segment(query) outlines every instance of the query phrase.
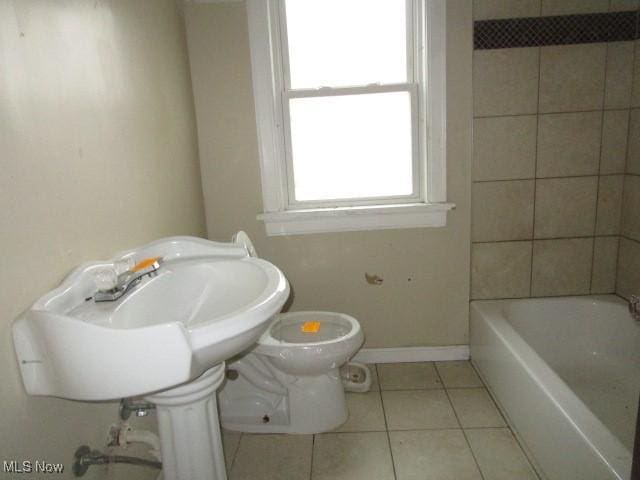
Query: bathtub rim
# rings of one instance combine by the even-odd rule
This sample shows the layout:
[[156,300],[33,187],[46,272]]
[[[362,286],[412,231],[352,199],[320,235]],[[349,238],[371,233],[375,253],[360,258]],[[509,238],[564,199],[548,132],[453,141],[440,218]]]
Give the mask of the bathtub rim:
[[480,319],[498,339],[545,396],[565,417],[581,440],[620,480],[628,480],[630,473],[632,454],[622,443],[601,421],[566,383],[524,339],[507,319],[507,308],[514,303],[524,302],[543,303],[552,300],[597,301],[624,305],[624,300],[615,295],[589,295],[583,296],[549,297],[493,300],[471,300],[470,305],[470,339],[471,359],[474,365],[483,378],[487,387],[505,414],[506,419],[519,438],[523,438],[527,454],[531,456],[537,469],[544,470],[516,426],[514,421],[493,388],[485,373],[473,359],[473,331],[474,315],[478,315]]

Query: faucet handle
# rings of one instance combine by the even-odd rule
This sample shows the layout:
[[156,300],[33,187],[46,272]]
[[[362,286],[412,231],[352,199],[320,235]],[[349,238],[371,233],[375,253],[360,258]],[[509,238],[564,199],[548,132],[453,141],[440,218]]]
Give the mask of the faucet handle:
[[94,281],[98,291],[101,292],[107,292],[112,290],[117,287],[118,283],[118,273],[114,267],[107,267],[99,269],[95,272],[94,277]]
[[133,257],[129,257],[118,260],[114,262],[114,267],[117,274],[120,275],[131,270],[135,264]]

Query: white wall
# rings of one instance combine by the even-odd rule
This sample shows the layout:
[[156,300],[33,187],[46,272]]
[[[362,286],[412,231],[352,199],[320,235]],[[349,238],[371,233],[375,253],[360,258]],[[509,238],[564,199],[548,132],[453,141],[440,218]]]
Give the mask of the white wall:
[[[441,229],[416,229],[277,237],[265,237],[263,224],[255,219],[262,206],[245,3],[187,4],[185,15],[196,108],[208,234],[213,239],[227,239],[238,229],[245,229],[253,239],[260,254],[282,268],[291,283],[295,297],[292,309],[326,309],[351,313],[362,322],[369,347],[466,344],[468,336],[469,261],[470,239],[471,89],[472,23],[470,1],[447,0],[448,52],[448,199],[457,204],[457,209],[450,213],[448,227]],[[385,278],[382,285],[374,286],[365,282],[365,271]]]
[[[103,448],[107,427],[117,419],[116,404],[101,405],[25,396],[18,372],[10,334],[11,319],[47,290],[52,288],[76,265],[90,259],[107,258],[116,251],[172,234],[205,234],[192,96],[183,24],[173,0],[0,0],[0,249],[3,253],[0,283],[0,461],[38,459],[66,463],[66,478],[72,478],[70,461],[76,447],[83,443]],[[139,468],[116,467],[123,478],[144,477],[155,473]],[[103,477],[107,468],[94,466],[86,478]]]

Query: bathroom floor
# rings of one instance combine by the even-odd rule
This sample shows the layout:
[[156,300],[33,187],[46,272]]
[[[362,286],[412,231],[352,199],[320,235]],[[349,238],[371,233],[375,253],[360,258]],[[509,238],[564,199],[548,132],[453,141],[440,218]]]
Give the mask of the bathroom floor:
[[534,480],[538,478],[470,362],[455,362],[379,364],[370,366],[374,375],[371,392],[365,393],[348,393],[347,398],[350,415],[348,421],[333,432],[315,435],[240,434],[235,432],[224,432],[225,451],[230,480],[407,480],[411,479],[450,480]]

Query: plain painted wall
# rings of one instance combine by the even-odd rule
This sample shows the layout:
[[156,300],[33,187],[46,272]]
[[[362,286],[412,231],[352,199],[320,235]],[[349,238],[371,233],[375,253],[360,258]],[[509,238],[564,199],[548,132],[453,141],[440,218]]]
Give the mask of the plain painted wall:
[[[167,235],[185,234],[204,235],[205,228],[192,94],[183,23],[174,0],[54,0],[0,0],[0,249],[3,253],[0,282],[0,460],[39,460],[66,463],[65,478],[71,478],[71,458],[76,447],[84,443],[103,449],[108,427],[117,420],[117,404],[94,404],[25,396],[13,350],[10,327],[12,319],[46,291],[54,287],[76,265],[90,259],[108,258],[116,252]],[[109,478],[148,478],[158,474],[151,470],[118,466]],[[93,467],[85,478],[103,478],[107,467]]]
[[[208,234],[211,239],[226,240],[237,230],[243,229],[252,237],[260,255],[279,266],[292,284],[294,295],[292,309],[324,309],[352,314],[362,323],[369,347],[384,347],[467,344],[468,334],[470,211],[471,120],[472,114],[471,79],[472,33],[471,2],[464,0],[447,0],[447,29],[448,198],[458,206],[450,213],[447,228],[413,229],[274,237],[266,237],[263,224],[255,218],[262,210],[262,201],[245,2],[214,4],[185,4],[185,17],[197,118],[200,156]],[[385,280],[381,286],[366,284],[365,273],[376,274]]]

